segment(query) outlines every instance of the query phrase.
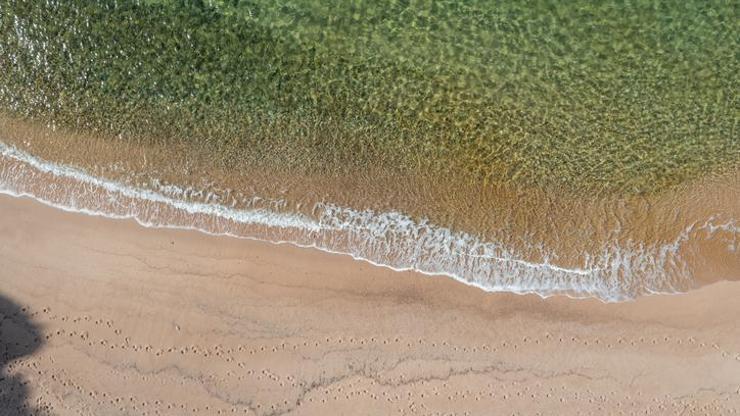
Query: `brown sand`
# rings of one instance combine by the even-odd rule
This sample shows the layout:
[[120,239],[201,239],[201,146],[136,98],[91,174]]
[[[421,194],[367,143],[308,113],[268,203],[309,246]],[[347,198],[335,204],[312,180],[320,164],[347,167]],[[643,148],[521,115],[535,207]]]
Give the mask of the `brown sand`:
[[[340,175],[299,173],[260,166],[239,165],[237,169],[215,164],[211,157],[201,151],[178,145],[141,145],[131,141],[115,140],[86,133],[66,131],[10,118],[0,113],[0,130],[3,142],[47,161],[80,168],[95,176],[129,184],[133,175],[144,183],[155,177],[164,183],[216,193],[225,198],[218,202],[227,206],[233,203],[236,208],[275,208],[269,204],[244,206],[242,198],[250,200],[257,195],[266,200],[278,200],[285,203],[285,212],[315,215],[316,204],[326,202],[360,211],[368,209],[378,212],[401,212],[415,219],[426,219],[432,224],[477,236],[485,241],[496,242],[506,247],[522,259],[536,263],[544,262],[543,250],[556,260],[557,266],[569,268],[587,268],[584,253],[599,253],[616,243],[628,248],[636,241],[648,247],[669,244],[685,231],[689,224],[702,224],[712,217],[718,224],[740,216],[740,167],[700,177],[669,190],[649,195],[606,195],[562,189],[523,188],[504,184],[482,186],[479,181],[430,179],[427,173],[404,173],[364,170]],[[740,257],[720,246],[733,237],[706,239],[706,234],[698,233],[679,249],[690,270],[700,283],[740,278]],[[36,175],[26,183],[35,195],[46,194],[55,185],[84,199],[95,192],[54,175]],[[234,192],[231,201],[225,189],[246,191],[244,195]],[[242,230],[239,224],[229,224],[230,230],[238,233]],[[688,288],[681,278],[674,282],[677,287]],[[241,224],[248,232],[254,232],[253,226]],[[109,207],[97,207],[106,212],[112,211]],[[142,186],[137,179],[134,186]]]
[[[10,389],[12,383],[26,384],[28,405],[59,415],[198,415],[239,414],[281,415],[384,414],[450,415],[571,414],[733,414],[740,408],[740,282],[719,282],[683,295],[646,297],[630,303],[604,304],[598,301],[486,293],[448,279],[391,271],[337,255],[289,246],[208,236],[197,232],[143,228],[131,221],[112,220],[59,211],[29,200],[0,196],[0,294],[26,309],[0,321],[0,336],[21,315],[29,316],[40,332],[40,346],[9,363],[0,375],[0,396],[17,408],[18,402],[6,398],[23,395],[23,388]],[[1,414],[20,413],[9,406]]]

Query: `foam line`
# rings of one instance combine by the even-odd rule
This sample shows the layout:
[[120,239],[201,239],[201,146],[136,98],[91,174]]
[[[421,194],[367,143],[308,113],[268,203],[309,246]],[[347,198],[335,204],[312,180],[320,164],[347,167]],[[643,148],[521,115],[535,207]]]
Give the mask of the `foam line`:
[[318,223],[300,214],[286,214],[266,211],[261,209],[249,210],[238,210],[221,205],[186,201],[174,199],[153,191],[144,189],[139,189],[106,179],[95,177],[79,169],[68,166],[43,161],[25,152],[18,150],[0,142],[0,155],[7,157],[29,165],[41,172],[48,173],[60,177],[64,177],[102,188],[110,192],[118,193],[129,198],[146,200],[165,204],[192,214],[203,214],[212,215],[247,224],[258,224],[272,227],[289,228],[298,228],[310,231],[317,231],[321,228]]
[[[639,243],[607,244],[598,252],[585,256],[585,267],[565,268],[547,262],[535,263],[524,260],[514,252],[495,242],[482,241],[474,236],[413,219],[399,212],[360,211],[325,203],[315,204],[312,217],[303,214],[279,212],[269,208],[241,209],[218,204],[183,200],[176,197],[200,191],[162,184],[160,192],[135,187],[92,175],[80,169],[46,161],[0,142],[0,181],[0,193],[18,197],[28,197],[62,210],[118,219],[133,219],[143,226],[197,230],[208,234],[283,243],[345,255],[397,271],[414,271],[433,276],[446,276],[487,291],[535,294],[544,297],[559,294],[580,298],[593,297],[609,302],[628,300],[640,295],[682,292],[691,286],[691,277],[677,252],[699,230],[713,232],[720,229],[737,234],[734,222],[717,225],[712,217],[703,223],[691,224],[670,243],[646,247]],[[38,172],[59,179],[59,183],[44,177],[40,183],[31,183]],[[218,197],[205,192],[206,201],[217,201]],[[253,195],[254,202],[262,199]],[[114,208],[106,209],[108,202]],[[89,196],[103,195],[97,199]]]

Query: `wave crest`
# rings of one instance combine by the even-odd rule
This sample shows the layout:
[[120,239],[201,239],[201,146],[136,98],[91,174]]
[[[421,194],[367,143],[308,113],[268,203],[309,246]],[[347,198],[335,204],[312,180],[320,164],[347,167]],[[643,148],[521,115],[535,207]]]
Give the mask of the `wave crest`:
[[[694,285],[690,269],[680,253],[683,245],[697,238],[708,238],[718,232],[729,233],[734,241],[739,231],[734,220],[722,223],[713,218],[689,225],[668,244],[650,245],[634,241],[610,242],[594,253],[584,254],[581,266],[576,268],[560,267],[545,256],[542,262],[527,261],[520,253],[494,241],[487,241],[470,234],[435,225],[425,220],[417,220],[398,212],[377,212],[370,210],[357,210],[328,203],[316,203],[310,214],[287,212],[279,207],[238,208],[219,203],[219,198],[206,196],[203,203],[185,198],[189,191],[170,185],[155,184],[156,190],[148,189],[94,176],[84,170],[43,160],[0,141],[0,193],[16,196],[26,196],[64,210],[115,218],[131,218],[145,226],[195,229],[206,233],[292,244],[343,254],[396,270],[411,270],[430,275],[444,275],[484,290],[536,294],[545,297],[561,293],[573,297],[595,297],[604,301],[622,301],[646,294],[683,292]],[[252,195],[254,201],[261,199]]]

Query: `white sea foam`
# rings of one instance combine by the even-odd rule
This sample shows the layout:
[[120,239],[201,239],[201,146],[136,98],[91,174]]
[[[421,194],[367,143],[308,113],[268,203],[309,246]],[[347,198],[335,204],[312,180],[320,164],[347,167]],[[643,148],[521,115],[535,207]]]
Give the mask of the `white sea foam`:
[[[207,233],[293,244],[343,254],[396,270],[412,270],[431,275],[444,275],[485,290],[537,294],[544,297],[559,293],[574,297],[595,297],[605,301],[623,301],[645,294],[681,292],[692,286],[689,270],[678,254],[681,246],[699,231],[711,233],[720,230],[738,233],[734,221],[719,224],[712,218],[701,224],[690,225],[670,243],[658,246],[648,246],[630,241],[605,245],[599,252],[585,256],[582,268],[567,268],[545,261],[538,263],[525,260],[522,256],[503,245],[412,218],[399,212],[360,211],[327,203],[316,204],[311,215],[286,212],[281,201],[272,201],[267,208],[240,208],[220,204],[218,195],[202,194],[202,203],[186,199],[199,191],[155,183],[156,191],[94,176],[81,169],[49,162],[0,142],[0,193],[30,197],[60,209],[115,218],[131,218],[145,226],[195,229]],[[252,201],[260,201],[259,196],[252,196]]]
[[[206,214],[247,224],[258,224],[272,227],[289,228],[296,228],[311,231],[319,231],[319,224],[300,214],[283,214],[260,209],[250,210],[238,210],[222,205],[187,201],[166,196],[162,193],[140,188],[129,186],[113,181],[95,177],[80,169],[48,162],[0,142],[0,153],[4,157],[18,161],[37,171],[59,177],[68,178],[80,184],[92,186],[111,194],[117,194],[134,200],[149,201],[167,205],[190,214]],[[13,182],[22,182],[22,179],[3,178],[4,182],[0,186],[9,185]],[[133,211],[130,217],[138,217]],[[69,209],[83,209],[74,206]]]

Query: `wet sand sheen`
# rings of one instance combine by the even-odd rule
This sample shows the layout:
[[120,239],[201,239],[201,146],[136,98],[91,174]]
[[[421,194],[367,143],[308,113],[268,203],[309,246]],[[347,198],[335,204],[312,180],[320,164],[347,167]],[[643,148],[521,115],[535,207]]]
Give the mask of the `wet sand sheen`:
[[598,301],[485,293],[444,278],[432,278],[412,273],[397,273],[339,256],[289,246],[206,236],[195,232],[147,229],[133,223],[61,212],[26,199],[0,197],[0,284],[3,294],[22,306],[39,327],[43,344],[36,353],[11,362],[6,372],[29,381],[30,403],[58,414],[161,414],[165,415],[256,414],[499,414],[504,411],[532,414],[731,414],[740,409],[740,367],[739,282],[720,282],[683,295],[646,297],[633,302],[606,305]]
[[213,166],[185,150],[174,152],[153,147],[119,143],[9,122],[3,140],[9,139],[9,148],[1,141],[0,177],[12,194],[28,193],[46,201],[77,210],[87,210],[118,216],[134,217],[142,222],[273,241],[285,241],[351,255],[390,267],[444,275],[487,290],[543,294],[564,293],[577,297],[594,296],[604,300],[623,300],[646,294],[683,292],[703,283],[737,278],[740,262],[736,246],[738,228],[735,219],[740,216],[740,169],[718,176],[707,176],[659,194],[630,196],[572,194],[551,189],[509,189],[451,182],[430,184],[422,175],[391,177],[375,175],[340,178],[303,176],[294,172],[235,173]]

